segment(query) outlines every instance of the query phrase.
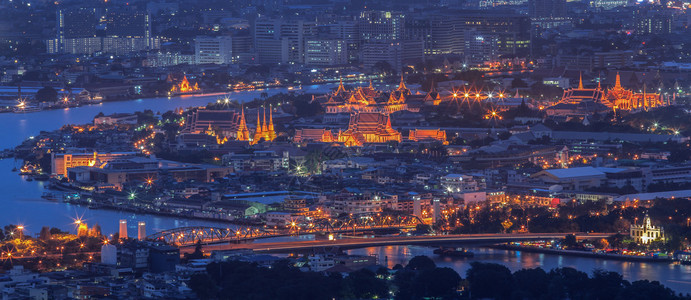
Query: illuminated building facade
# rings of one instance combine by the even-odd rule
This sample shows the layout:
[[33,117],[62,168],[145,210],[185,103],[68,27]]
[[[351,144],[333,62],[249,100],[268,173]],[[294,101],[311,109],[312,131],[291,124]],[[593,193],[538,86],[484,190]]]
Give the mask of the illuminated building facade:
[[647,213],[641,225],[633,224],[630,227],[630,235],[637,243],[644,244],[648,244],[658,239],[663,240],[664,238],[664,229],[659,226],[652,226],[650,218]]
[[322,104],[327,114],[362,112],[368,112],[391,113],[403,110],[409,110],[405,100],[411,95],[411,91],[407,88],[402,77],[398,88],[390,93],[385,93],[375,90],[371,84],[367,87],[359,87],[353,90],[346,90],[342,81],[335,92],[325,95],[328,100]]
[[385,143],[391,141],[401,142],[401,134],[391,127],[391,123],[390,116],[382,113],[358,113],[351,116],[348,129],[338,134],[338,142],[344,143],[347,146],[362,146],[367,143]]
[[615,110],[626,110],[645,109],[669,105],[663,99],[659,93],[649,93],[645,91],[645,86],[642,93],[636,93],[621,86],[621,82],[620,75],[617,73],[614,87],[608,90],[606,98],[608,103],[612,103]]
[[250,141],[250,133],[245,120],[244,107],[239,115],[236,111],[228,110],[214,110],[200,109],[192,113],[187,118],[182,133],[185,134],[205,134],[216,137],[218,143],[223,144],[230,138],[242,141]]
[[336,141],[337,139],[330,130],[326,129],[314,129],[307,128],[303,129],[297,129],[293,140],[295,143],[314,142],[320,142],[331,143]]
[[605,93],[601,88],[598,82],[597,88],[584,88],[582,77],[581,77],[577,88],[566,89],[560,102],[546,109],[547,115],[568,116],[586,116],[594,114],[600,114],[610,112],[612,106],[605,97]]
[[272,113],[272,109],[270,107],[269,112],[269,120],[267,123],[266,115],[266,111],[264,108],[263,115],[263,123],[261,121],[258,108],[257,112],[257,123],[254,135],[251,141],[255,144],[262,140],[267,141],[273,141],[276,137],[273,121]]
[[114,160],[134,157],[137,153],[133,152],[125,152],[103,153],[94,152],[92,153],[57,153],[51,152],[51,169],[53,175],[66,176],[68,167],[69,168],[80,166],[85,166],[102,167]]
[[410,130],[408,139],[415,142],[422,141],[434,141],[434,140],[442,142],[444,145],[448,145],[447,137],[445,130],[436,129],[436,130],[431,129],[425,130],[418,129]]

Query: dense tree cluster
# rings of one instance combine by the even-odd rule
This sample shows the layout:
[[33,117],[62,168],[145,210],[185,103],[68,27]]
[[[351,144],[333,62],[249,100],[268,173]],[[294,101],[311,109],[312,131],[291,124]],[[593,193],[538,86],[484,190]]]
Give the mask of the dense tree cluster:
[[624,280],[621,274],[596,269],[591,276],[583,272],[568,267],[554,269],[548,272],[540,268],[519,270],[513,273],[505,266],[489,263],[473,262],[471,268],[467,271],[468,291],[470,299],[615,299],[689,299],[688,295],[684,296],[675,294],[675,292],[656,281],[651,282],[646,280],[631,282]]
[[548,272],[540,268],[520,270],[512,273],[507,267],[491,263],[473,262],[467,272],[465,281],[454,269],[437,267],[428,256],[416,256],[404,267],[398,264],[394,268],[395,275],[391,276],[388,270],[381,268],[375,272],[365,269],[352,272],[345,277],[338,273],[303,272],[282,260],[269,268],[246,262],[232,261],[210,264],[205,274],[192,275],[190,286],[201,299],[376,299],[381,298],[406,299],[575,299],[691,299],[688,295],[679,295],[657,282],[642,281],[628,282],[619,273],[595,270],[592,276],[572,268],[558,268]]

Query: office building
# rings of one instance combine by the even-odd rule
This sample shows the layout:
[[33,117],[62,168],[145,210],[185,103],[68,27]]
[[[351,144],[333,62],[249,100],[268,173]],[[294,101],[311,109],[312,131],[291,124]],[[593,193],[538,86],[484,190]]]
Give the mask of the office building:
[[365,11],[360,13],[359,22],[359,31],[362,42],[366,43],[370,42],[393,41],[401,40],[403,36],[404,20],[405,16],[399,12],[383,11]]
[[127,224],[127,220],[122,219],[122,220],[119,221],[119,238],[122,239],[127,239],[128,237]]
[[259,63],[265,64],[284,63],[305,63],[305,43],[307,38],[316,35],[316,23],[310,21],[298,20],[261,18],[255,21],[254,33],[256,49]]
[[232,63],[233,51],[232,52],[233,38],[229,36],[210,37],[206,36],[197,36],[195,39],[195,64],[228,64]]
[[347,45],[345,41],[336,39],[310,39],[306,41],[305,62],[307,65],[324,66],[344,64],[348,63],[348,58]]

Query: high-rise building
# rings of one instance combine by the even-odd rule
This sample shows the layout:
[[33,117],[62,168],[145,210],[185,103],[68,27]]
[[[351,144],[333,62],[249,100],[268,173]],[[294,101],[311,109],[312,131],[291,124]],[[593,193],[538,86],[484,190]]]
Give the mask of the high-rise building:
[[305,63],[305,43],[307,38],[316,35],[316,22],[300,20],[284,19],[275,19],[261,18],[256,20],[254,28],[255,46],[260,63]]
[[57,26],[58,40],[62,41],[66,39],[96,37],[96,30],[99,23],[96,12],[96,9],[92,8],[75,8],[73,9],[60,9],[57,13]]
[[128,220],[123,219],[119,221],[119,238],[122,239],[126,239],[128,238],[127,221]]
[[[498,51],[500,55],[506,54],[521,55],[527,55],[530,44],[530,30],[531,22],[530,17],[507,12],[468,11],[464,11],[454,15],[458,18],[459,22],[455,31],[461,34],[467,30],[475,30],[483,36],[493,36],[498,39]],[[465,45],[464,41],[461,45]]]
[[339,20],[324,26],[329,28],[328,29],[329,36],[339,40],[343,40],[346,44],[348,59],[348,63],[354,63],[360,60],[359,54],[360,48],[360,41],[359,26],[357,21],[349,20]]
[[639,35],[646,35],[650,34],[654,35],[667,34],[672,34],[672,29],[673,13],[669,10],[655,7],[655,8],[642,7],[636,11],[634,17],[635,33]]
[[466,62],[473,64],[479,64],[496,60],[499,55],[499,41],[497,37],[493,35],[482,34],[475,29],[470,30],[466,30],[464,34],[464,49],[463,53]]
[[228,64],[232,63],[233,53],[232,49],[233,42],[233,38],[229,36],[207,37],[209,36],[197,36],[195,39],[195,64]]
[[441,214],[440,199],[433,199],[433,220],[435,223],[441,219]]
[[562,18],[566,17],[566,0],[528,0],[529,8],[529,14],[531,18]]
[[308,39],[306,43],[305,62],[307,65],[322,66],[344,64],[348,63],[347,43],[343,40],[335,39],[316,39]]
[[145,11],[129,7],[127,8],[110,9],[104,12],[94,8],[60,9],[57,13],[57,38],[46,40],[48,53],[92,54],[99,52],[120,55],[135,52],[160,48],[160,41],[151,35],[151,22],[149,14]]
[[367,68],[372,68],[376,65],[382,62],[388,63],[391,68],[395,71],[401,70],[403,59],[403,47],[402,42],[384,41],[373,41],[362,45],[362,59],[363,65]]
[[134,8],[121,9],[108,10],[105,16],[106,27],[105,32],[106,36],[113,37],[142,38],[151,38],[151,19],[149,14],[144,10],[138,10]]
[[142,221],[141,221],[139,222],[138,223],[138,240],[142,241],[146,239],[146,223]]
[[405,17],[401,12],[381,11],[364,11],[360,13],[359,21],[359,29],[361,40],[366,43],[368,42],[381,41],[395,41],[403,39],[404,21]]

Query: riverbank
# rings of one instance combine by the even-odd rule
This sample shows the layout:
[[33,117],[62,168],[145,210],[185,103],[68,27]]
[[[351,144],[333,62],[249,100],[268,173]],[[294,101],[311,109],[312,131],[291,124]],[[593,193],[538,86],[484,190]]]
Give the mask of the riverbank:
[[[288,84],[276,84],[270,86],[247,88],[214,89],[210,89],[186,93],[177,93],[168,95],[164,94],[147,94],[104,100],[100,100],[96,102],[92,101],[86,101],[74,100],[67,104],[60,103],[54,106],[40,107],[31,107],[31,109],[10,109],[0,110],[0,113],[8,113],[29,114],[33,113],[57,110],[64,110],[72,108],[76,108],[92,106],[98,106],[103,104],[112,103],[152,99],[165,98],[171,98],[208,97],[219,96],[237,93],[255,93],[283,89],[289,93],[302,93],[311,90],[300,85],[297,86]],[[338,81],[325,81],[312,84],[306,84],[305,87],[326,86],[331,86],[340,82]],[[360,80],[344,80],[344,82],[363,82]]]
[[637,256],[616,254],[600,253],[575,250],[552,249],[548,248],[543,248],[519,246],[502,244],[501,244],[487,246],[490,248],[503,250],[518,251],[551,254],[569,256],[573,256],[595,258],[636,262],[672,263],[674,261],[670,258],[660,258],[648,256]]
[[263,224],[249,221],[239,220],[232,220],[217,218],[200,216],[196,216],[192,214],[180,214],[175,212],[161,211],[129,207],[110,204],[100,204],[97,206],[67,202],[74,205],[90,209],[103,209],[118,212],[127,212],[139,214],[155,215],[165,217],[172,217],[178,219],[185,219],[191,221],[197,220],[201,221],[205,221],[243,226],[263,226]]

